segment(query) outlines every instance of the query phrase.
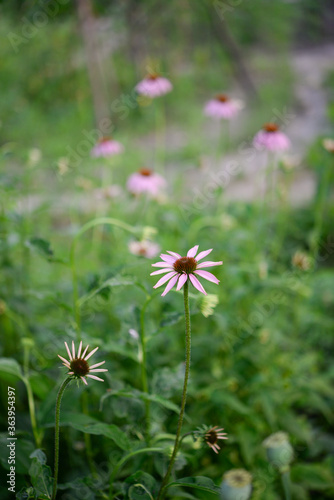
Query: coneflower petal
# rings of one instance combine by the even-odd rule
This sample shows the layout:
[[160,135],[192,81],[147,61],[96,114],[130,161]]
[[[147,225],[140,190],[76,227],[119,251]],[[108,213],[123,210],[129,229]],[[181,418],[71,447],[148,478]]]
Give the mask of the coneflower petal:
[[93,351],[92,351],[84,358],[86,362],[96,351],[97,351],[99,347],[95,347],[97,348],[93,349]]

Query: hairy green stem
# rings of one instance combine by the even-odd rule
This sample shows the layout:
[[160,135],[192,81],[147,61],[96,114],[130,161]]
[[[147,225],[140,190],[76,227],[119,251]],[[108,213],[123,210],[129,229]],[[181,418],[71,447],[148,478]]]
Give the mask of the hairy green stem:
[[[149,392],[147,374],[147,361],[146,348],[145,325],[145,312],[148,305],[152,299],[152,297],[149,297],[144,304],[141,311],[140,318],[140,335],[141,357],[140,361],[141,365],[141,379],[143,393],[144,392],[148,394]],[[149,442],[150,424],[150,401],[145,399],[145,420],[146,438]]]
[[187,388],[190,371],[191,353],[191,336],[190,313],[189,309],[188,284],[188,279],[184,286],[184,298],[185,320],[186,351],[185,362],[185,372],[181,406],[178,423],[176,435],[173,452],[170,461],[166,474],[162,482],[160,490],[158,495],[157,500],[163,500],[164,498],[168,483],[174,464],[178,450],[180,441],[180,437],[186,404]]
[[56,402],[55,421],[55,443],[54,466],[54,479],[52,495],[51,500],[55,500],[57,491],[58,472],[59,464],[59,434],[60,414],[60,410],[61,400],[64,392],[67,386],[71,381],[73,377],[69,377],[64,380],[61,386],[58,393]]

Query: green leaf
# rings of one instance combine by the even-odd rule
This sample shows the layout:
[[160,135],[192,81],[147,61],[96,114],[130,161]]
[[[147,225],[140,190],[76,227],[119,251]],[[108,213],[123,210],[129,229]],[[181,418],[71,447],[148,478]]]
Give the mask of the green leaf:
[[[29,456],[32,452],[34,450],[34,446],[32,442],[22,438],[20,435],[15,443],[15,467],[16,473],[21,474],[27,474],[29,470],[30,464]],[[7,444],[9,443],[8,439],[8,433],[4,433],[0,435],[0,463],[2,467],[6,470],[10,470],[10,465],[8,462],[8,451]]]
[[80,415],[69,412],[62,415],[61,422],[61,426],[67,425],[73,427],[73,428],[88,434],[103,435],[107,437],[113,441],[117,446],[123,450],[127,451],[131,448],[130,442],[126,434],[117,426],[113,424],[107,424],[91,418],[84,415]]
[[138,471],[126,479],[125,483],[131,485],[128,490],[128,495],[129,499],[134,500],[153,500],[157,491],[156,481],[152,476],[142,471]]
[[184,313],[172,312],[164,315],[161,321],[160,325],[161,329],[163,327],[171,326],[179,322],[184,316]]
[[19,364],[15,359],[11,358],[0,358],[0,372],[2,372],[13,375],[21,379],[23,378],[23,376],[21,368]]
[[331,470],[329,465],[325,463],[318,463],[314,464],[300,464],[294,465],[291,469],[291,475],[292,481],[305,487],[308,489],[317,490],[324,490],[330,488],[334,488],[334,482]]
[[110,278],[109,279],[105,281],[97,288],[84,295],[80,298],[78,302],[80,307],[86,302],[88,301],[103,290],[105,288],[109,287],[109,288],[117,286],[127,286],[134,285],[135,281],[136,280],[132,277],[122,276],[118,276]]
[[49,468],[46,464],[46,457],[42,450],[36,449],[29,457],[33,459],[30,467],[29,472],[31,478],[31,482],[39,498],[47,499],[51,498],[51,494],[53,483],[50,466]]
[[178,486],[189,487],[197,489],[204,491],[209,492],[215,495],[220,495],[220,488],[209,478],[202,476],[196,476],[194,477],[188,477],[177,480],[169,484],[168,486]]
[[53,250],[52,250],[50,242],[44,239],[36,237],[35,237],[28,239],[27,245],[32,248],[38,251],[40,254],[48,259],[52,258],[54,254]]
[[153,394],[149,394],[135,389],[129,390],[124,389],[120,390],[110,391],[101,397],[101,405],[103,405],[104,400],[110,397],[116,396],[128,398],[139,399],[145,401],[151,401],[156,403],[178,414],[180,413],[180,409],[177,405],[172,402],[167,400],[160,396]]
[[138,354],[131,351],[130,349],[123,346],[114,342],[110,341],[103,345],[103,350],[106,352],[110,352],[118,354],[125,357],[129,358],[138,363],[139,362],[138,355]]

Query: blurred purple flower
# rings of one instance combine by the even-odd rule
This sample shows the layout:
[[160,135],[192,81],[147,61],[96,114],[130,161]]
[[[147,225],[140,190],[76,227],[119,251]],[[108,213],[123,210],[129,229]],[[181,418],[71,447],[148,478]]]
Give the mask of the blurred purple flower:
[[165,188],[167,184],[165,179],[160,175],[155,173],[151,170],[147,168],[143,168],[135,173],[131,175],[128,179],[127,184],[127,188],[129,192],[135,195],[138,195],[142,193],[147,193],[154,197],[158,196],[161,190]]
[[274,123],[266,123],[263,127],[255,136],[253,141],[253,145],[258,149],[262,149],[270,151],[283,151],[289,148],[291,144],[289,139],[284,133],[280,131],[278,125]]
[[228,120],[234,118],[243,107],[243,103],[240,101],[235,99],[231,99],[225,94],[218,94],[213,100],[208,101],[204,109],[204,114],[218,120],[220,119],[224,119]]
[[123,152],[124,148],[122,144],[115,140],[110,137],[102,137],[98,142],[91,150],[91,156],[96,157],[107,157],[115,155]]
[[166,78],[161,76],[157,73],[152,73],[148,75],[141,81],[136,85],[135,90],[140,94],[152,98],[158,97],[168,93],[173,89],[171,82]]

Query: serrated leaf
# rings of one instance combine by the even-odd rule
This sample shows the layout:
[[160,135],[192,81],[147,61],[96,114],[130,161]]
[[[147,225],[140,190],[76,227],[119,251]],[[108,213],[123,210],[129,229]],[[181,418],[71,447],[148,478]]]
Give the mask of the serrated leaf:
[[18,362],[15,359],[11,358],[0,358],[0,372],[4,372],[13,375],[17,376],[17,377],[22,379],[23,377],[22,371],[20,366]]
[[50,467],[46,465],[46,457],[42,450],[36,449],[29,457],[33,459],[31,465],[29,469],[29,473],[31,478],[31,482],[39,498],[47,499],[51,498],[51,494],[53,483],[53,481]]
[[193,488],[197,489],[211,493],[217,497],[220,493],[220,488],[209,478],[202,476],[197,476],[193,477],[188,477],[177,480],[169,484],[168,486],[180,486]]

